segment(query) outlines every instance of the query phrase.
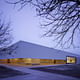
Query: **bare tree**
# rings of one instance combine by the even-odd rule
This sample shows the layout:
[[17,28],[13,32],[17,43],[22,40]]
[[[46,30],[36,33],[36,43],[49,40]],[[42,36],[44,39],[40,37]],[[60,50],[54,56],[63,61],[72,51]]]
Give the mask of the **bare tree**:
[[10,33],[11,29],[10,28],[10,22],[6,23],[2,18],[0,14],[0,54],[5,53],[5,51],[9,50],[10,52],[10,50],[6,48],[10,45],[12,41],[12,37]]
[[58,45],[62,46],[62,47],[66,46],[68,47],[73,46],[73,48],[76,44],[75,38],[78,40],[80,39],[78,37],[77,39],[76,36],[80,37],[80,0],[18,0],[13,2],[9,2],[11,1],[9,0],[6,2],[11,3],[16,5],[20,5],[21,6],[20,9],[21,9],[28,4],[34,5],[36,9],[37,13],[37,15],[43,18],[44,20],[42,21],[46,22],[41,25],[47,30],[45,34],[43,35],[49,37],[53,37],[54,40],[57,40]]

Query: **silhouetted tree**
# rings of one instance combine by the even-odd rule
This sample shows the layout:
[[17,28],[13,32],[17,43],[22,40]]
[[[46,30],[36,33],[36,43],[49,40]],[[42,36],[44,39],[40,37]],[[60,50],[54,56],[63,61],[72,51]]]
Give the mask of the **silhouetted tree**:
[[12,4],[19,5],[20,5],[20,9],[21,9],[28,4],[30,4],[34,6],[35,6],[37,13],[37,15],[42,17],[44,22],[46,23],[42,23],[42,27],[43,27],[47,30],[45,34],[44,32],[44,36],[51,37],[53,37],[54,40],[57,40],[59,46],[60,44],[62,47],[66,46],[68,47],[77,45],[75,43],[76,41],[75,40],[76,36],[78,36],[77,40],[79,39],[80,35],[80,0],[18,0],[11,2],[9,1],[11,0],[7,0],[7,2]]
[[10,33],[11,29],[10,28],[10,22],[6,23],[2,18],[0,14],[0,54],[5,53],[6,49],[7,50],[11,51],[8,49],[7,48],[10,44],[12,41],[12,37]]

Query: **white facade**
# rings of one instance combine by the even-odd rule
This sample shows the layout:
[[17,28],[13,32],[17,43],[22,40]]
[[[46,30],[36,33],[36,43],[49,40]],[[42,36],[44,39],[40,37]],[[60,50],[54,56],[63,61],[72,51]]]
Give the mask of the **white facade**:
[[54,49],[52,48],[50,48],[39,45],[27,42],[21,41],[18,42],[11,46],[17,46],[16,50],[11,54],[13,55],[9,55],[3,56],[5,55],[1,56],[0,55],[0,59],[4,59],[15,58],[29,58],[42,59],[56,59],[59,60],[57,59],[61,60],[59,59],[64,60],[66,60],[67,55],[68,56],[75,57],[76,59],[76,63],[80,63],[80,56],[78,55],[63,51]]

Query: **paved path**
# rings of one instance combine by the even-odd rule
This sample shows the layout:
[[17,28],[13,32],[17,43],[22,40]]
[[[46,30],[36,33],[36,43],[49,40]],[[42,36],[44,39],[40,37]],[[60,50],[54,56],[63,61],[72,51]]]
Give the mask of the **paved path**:
[[0,80],[80,80],[80,79],[72,77],[62,75],[58,74],[51,73],[47,72],[40,71],[29,69],[29,67],[19,67],[13,66],[3,65],[13,69],[21,71],[27,73],[29,73],[29,75],[21,75],[7,78],[1,79]]
[[34,67],[30,69],[37,70],[47,72],[55,74],[53,73],[58,74],[59,74],[67,76],[75,77],[80,79],[80,64],[64,64],[66,65],[62,65],[52,66],[48,66],[38,67]]

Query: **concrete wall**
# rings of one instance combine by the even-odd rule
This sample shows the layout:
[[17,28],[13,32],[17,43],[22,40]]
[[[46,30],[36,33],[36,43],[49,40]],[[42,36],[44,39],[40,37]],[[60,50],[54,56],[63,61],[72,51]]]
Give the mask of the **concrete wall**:
[[76,57],[76,64],[80,64],[80,57]]

